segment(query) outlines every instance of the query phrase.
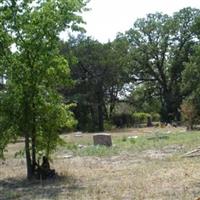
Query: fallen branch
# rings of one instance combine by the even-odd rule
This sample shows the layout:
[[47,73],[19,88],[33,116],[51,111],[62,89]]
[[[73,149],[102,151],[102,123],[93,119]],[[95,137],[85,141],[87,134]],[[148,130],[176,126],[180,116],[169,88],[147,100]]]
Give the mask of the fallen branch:
[[[200,147],[197,148],[193,150],[188,152],[181,157],[193,157],[200,156]],[[197,153],[199,154],[196,154]]]

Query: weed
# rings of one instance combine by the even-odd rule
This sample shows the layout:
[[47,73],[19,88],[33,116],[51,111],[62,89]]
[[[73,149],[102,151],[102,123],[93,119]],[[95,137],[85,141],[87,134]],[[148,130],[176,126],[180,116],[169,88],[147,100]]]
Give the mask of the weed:
[[102,145],[97,145],[95,146],[91,145],[82,149],[79,149],[76,153],[78,154],[76,155],[83,156],[101,156],[99,157],[105,156],[114,155],[119,153],[119,148],[115,146],[111,147],[107,147]]
[[122,142],[126,142],[127,141],[127,137],[125,136],[122,137]]

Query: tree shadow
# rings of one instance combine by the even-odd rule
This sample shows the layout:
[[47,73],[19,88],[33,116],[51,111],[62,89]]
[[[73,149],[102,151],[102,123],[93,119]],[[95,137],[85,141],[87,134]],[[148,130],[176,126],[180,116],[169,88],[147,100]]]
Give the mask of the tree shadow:
[[25,177],[23,178],[10,178],[2,180],[0,180],[0,199],[3,200],[19,199],[21,200],[32,199],[30,200],[37,199],[57,199],[60,193],[64,192],[69,194],[75,190],[80,190],[85,188],[80,185],[80,181],[76,179],[72,176],[56,176],[55,178],[47,180],[38,180],[28,181]]

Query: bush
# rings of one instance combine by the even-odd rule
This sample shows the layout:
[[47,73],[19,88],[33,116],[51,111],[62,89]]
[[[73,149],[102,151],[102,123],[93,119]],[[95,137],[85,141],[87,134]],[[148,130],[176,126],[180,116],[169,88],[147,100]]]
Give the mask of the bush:
[[126,142],[127,141],[127,137],[125,136],[122,137],[122,142]]
[[132,115],[127,113],[120,113],[122,114],[117,114],[113,115],[112,119],[112,123],[117,127],[123,128],[124,127],[130,127],[134,125],[134,119]]
[[158,113],[151,113],[152,121],[155,122],[159,122],[160,120],[160,114]]
[[193,128],[193,126],[197,118],[197,110],[193,102],[191,101],[193,100],[188,99],[190,100],[185,100],[181,105],[181,113],[184,119],[187,123],[187,128],[190,130],[194,129]]
[[147,122],[148,118],[151,118],[151,115],[150,114],[141,112],[142,113],[133,113],[133,117],[136,124],[148,123]]
[[151,125],[151,121],[160,121],[160,115],[157,113],[152,113],[152,114],[141,112],[136,112],[132,114],[126,113],[117,114],[113,115],[112,119],[112,123],[117,127],[123,128],[124,127],[133,127],[134,125],[141,124],[146,124],[150,123]]
[[114,128],[111,122],[109,121],[104,121],[104,129],[107,131],[109,131],[113,129]]

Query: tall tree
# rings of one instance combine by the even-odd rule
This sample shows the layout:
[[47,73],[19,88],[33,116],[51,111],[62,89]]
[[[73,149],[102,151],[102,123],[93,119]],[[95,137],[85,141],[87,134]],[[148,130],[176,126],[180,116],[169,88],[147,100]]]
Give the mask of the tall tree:
[[146,18],[138,19],[133,28],[126,32],[127,39],[130,43],[129,49],[131,55],[130,64],[132,68],[132,76],[133,80],[142,83],[144,82],[153,88],[152,95],[156,95],[160,97],[162,107],[161,112],[162,121],[170,122],[174,119],[180,120],[180,115],[179,110],[182,99],[182,94],[180,88],[182,70],[184,70],[184,63],[188,62],[189,58],[192,53],[192,49],[197,40],[198,40],[192,29],[195,20],[199,15],[199,10],[190,8],[184,8],[170,17],[161,13],[149,14]]
[[65,105],[61,96],[57,93],[57,88],[61,85],[70,83],[69,70],[67,62],[59,53],[58,45],[59,39],[59,33],[67,27],[76,28],[83,19],[76,14],[82,11],[85,6],[85,1],[81,0],[41,0],[37,1],[29,0],[23,1],[17,0],[0,1],[0,8],[1,24],[3,24],[3,30],[12,38],[12,42],[16,47],[15,52],[6,56],[5,64],[1,64],[2,73],[6,79],[5,90],[0,93],[1,130],[0,145],[4,144],[0,149],[3,154],[5,144],[9,142],[10,138],[21,136],[25,138],[25,148],[27,167],[27,178],[30,179],[34,176],[36,164],[37,151],[43,150],[47,158],[60,142],[59,131],[61,127],[70,126],[74,123],[72,114],[69,110],[69,106]]
[[[124,65],[125,59],[123,56],[127,54],[127,43],[123,40],[119,38],[114,41],[113,43],[109,42],[106,44],[102,44],[90,38],[83,35],[81,35],[76,38],[71,38],[71,41],[65,44],[61,47],[61,51],[65,56],[73,58],[71,61],[72,62],[71,69],[72,76],[75,81],[75,87],[72,93],[73,97],[72,99],[78,103],[76,114],[78,118],[79,122],[80,128],[92,131],[104,131],[104,119],[108,120],[111,116],[118,98],[118,95],[124,85],[124,81],[128,81],[125,77],[126,71],[126,65]],[[83,127],[88,124],[90,126]]]

